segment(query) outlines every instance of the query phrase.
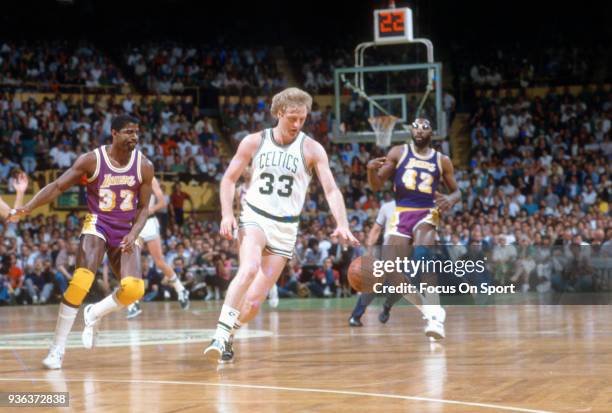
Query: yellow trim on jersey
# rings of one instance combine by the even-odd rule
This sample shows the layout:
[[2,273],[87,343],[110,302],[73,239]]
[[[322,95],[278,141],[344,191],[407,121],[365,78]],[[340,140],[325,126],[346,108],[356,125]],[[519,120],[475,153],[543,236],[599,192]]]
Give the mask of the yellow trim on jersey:
[[432,153],[428,156],[424,156],[420,155],[415,151],[414,146],[413,144],[410,144],[411,150],[414,156],[419,159],[422,160],[428,161],[432,159],[436,152],[433,148],[430,148],[430,149]]
[[401,212],[416,211],[420,211],[433,209],[433,207],[424,207],[420,208],[414,207],[404,207],[398,206],[395,208],[395,212]]
[[100,169],[100,159],[99,148],[94,149],[94,153],[96,157],[96,167],[94,173],[91,177],[87,179],[87,182],[90,183],[97,179]]
[[436,151],[437,159],[437,164],[440,176],[440,178],[443,174],[441,156],[442,156],[441,153]]
[[404,150],[397,164],[398,166],[404,161],[407,156],[409,152],[409,148],[407,144],[404,144]]
[[124,173],[128,171],[132,167],[135,157],[137,150],[133,150],[131,156],[130,160],[126,166],[122,168],[118,168],[113,166],[107,153],[105,149],[107,145],[100,147],[100,150],[110,170],[117,173]]

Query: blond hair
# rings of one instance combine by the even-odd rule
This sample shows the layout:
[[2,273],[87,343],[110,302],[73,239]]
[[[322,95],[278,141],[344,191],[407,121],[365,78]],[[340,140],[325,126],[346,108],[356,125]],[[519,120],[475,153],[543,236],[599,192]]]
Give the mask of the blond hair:
[[298,88],[292,87],[284,90],[278,93],[273,97],[270,112],[276,118],[280,117],[280,113],[285,111],[291,107],[296,107],[305,106],[308,112],[310,112],[313,100],[310,94]]

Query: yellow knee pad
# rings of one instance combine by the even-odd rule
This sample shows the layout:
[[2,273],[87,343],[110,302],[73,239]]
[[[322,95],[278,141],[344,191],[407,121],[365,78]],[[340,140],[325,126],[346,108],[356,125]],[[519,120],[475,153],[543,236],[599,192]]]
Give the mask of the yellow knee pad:
[[94,280],[94,273],[86,268],[77,268],[74,273],[71,281],[63,296],[66,302],[76,307],[80,306],[88,293],[91,286]]
[[116,295],[117,301],[121,304],[125,306],[129,305],[138,300],[144,295],[144,282],[142,279],[131,276],[128,276],[120,280],[120,288]]

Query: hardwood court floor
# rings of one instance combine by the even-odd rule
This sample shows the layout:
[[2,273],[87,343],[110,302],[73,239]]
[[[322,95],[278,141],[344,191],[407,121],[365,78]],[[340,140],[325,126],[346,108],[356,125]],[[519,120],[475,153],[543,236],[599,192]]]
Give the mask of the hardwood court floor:
[[[236,342],[236,364],[219,367],[206,362],[201,354],[218,316],[219,303],[193,302],[190,311],[181,311],[177,303],[146,303],[141,318],[127,321],[124,313],[110,315],[101,325],[101,346],[90,352],[78,347],[83,318],[79,312],[72,339],[76,347],[68,348],[62,371],[46,371],[40,364],[55,324],[57,306],[0,307],[0,391],[69,391],[71,410],[91,412],[359,412],[363,411],[408,412],[612,412],[612,308],[607,306],[562,306],[448,307],[447,338],[443,345],[431,345],[422,334],[423,323],[414,308],[406,306],[395,307],[388,325],[381,325],[376,318],[380,307],[370,307],[362,328],[349,328],[346,321],[354,300],[282,300],[278,310],[265,309]],[[38,408],[34,412],[59,410]],[[21,413],[28,409],[12,409]]]

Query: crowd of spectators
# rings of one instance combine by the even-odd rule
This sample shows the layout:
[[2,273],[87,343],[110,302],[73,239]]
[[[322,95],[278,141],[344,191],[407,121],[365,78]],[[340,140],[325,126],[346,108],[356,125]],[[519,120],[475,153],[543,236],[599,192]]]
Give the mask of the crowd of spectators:
[[[577,245],[608,245],[608,254],[612,236],[612,222],[610,210],[612,199],[612,143],[610,139],[610,129],[612,117],[612,94],[603,86],[593,90],[586,85],[578,95],[572,95],[567,87],[561,92],[552,87],[544,97],[529,98],[524,91],[515,96],[510,93],[482,95],[471,117],[472,156],[469,168],[456,171],[458,183],[464,194],[463,201],[455,206],[453,213],[444,217],[443,239],[452,243],[482,244],[492,247],[498,246],[507,253],[510,246]],[[503,272],[499,282],[506,283],[522,279],[524,288],[529,288],[525,278]],[[542,281],[543,289],[551,287],[549,276],[547,281]],[[565,288],[563,283],[557,282],[557,287]]]
[[79,85],[84,86],[88,89],[93,89],[105,86],[115,86],[119,90],[128,83],[123,76],[120,70],[109,58],[92,44],[84,41],[77,44],[65,41],[43,41],[26,43],[6,41],[0,41],[0,83],[5,87],[18,87],[22,90],[32,87],[37,90],[58,91],[61,85]]
[[22,98],[22,94],[0,93],[0,184],[6,183],[15,168],[21,168],[30,174],[37,170],[53,168],[64,169],[69,167],[78,156],[102,144],[109,143],[111,136],[110,124],[113,117],[119,114],[128,113],[140,119],[141,149],[153,162],[157,171],[178,174],[182,180],[218,181],[227,161],[220,153],[219,138],[212,119],[201,114],[199,108],[194,105],[190,96],[176,97],[166,102],[158,96],[151,99],[135,98],[130,94],[120,97],[111,94],[108,99],[100,95],[86,96],[82,99],[77,99],[72,95],[63,96],[59,95],[37,101],[31,97]]
[[[307,91],[313,94],[334,94],[334,70],[341,68],[350,68],[355,66],[354,49],[347,47],[325,48],[293,48],[286,51],[294,72],[299,75],[299,81]],[[371,73],[365,75],[365,85],[367,93],[377,95],[382,94],[424,92],[427,85],[427,73],[425,69],[421,71],[404,71],[396,72],[392,71],[375,74]],[[412,48],[389,49],[381,48],[373,48],[364,54],[364,66],[374,66],[406,64],[411,62],[426,61],[423,50]],[[351,89],[343,86],[342,93],[346,94],[350,93]],[[350,81],[355,84],[351,76]]]
[[[471,117],[472,156],[469,167],[456,169],[456,177],[464,198],[448,213],[443,215],[440,236],[440,242],[448,246],[481,249],[491,256],[494,269],[490,275],[497,284],[518,284],[522,289],[570,291],[596,289],[594,278],[575,277],[581,268],[574,266],[574,275],[542,267],[537,257],[526,256],[524,250],[537,251],[546,246],[602,246],[609,252],[612,236],[612,222],[609,205],[612,200],[610,123],[612,103],[610,92],[603,88],[592,90],[585,88],[578,96],[552,88],[544,98],[493,93],[482,98]],[[307,197],[294,258],[279,281],[280,296],[340,296],[350,294],[346,279],[346,270],[352,259],[365,253],[365,247],[344,247],[330,237],[334,224],[319,184],[315,181]],[[15,227],[6,227],[0,250],[7,257],[5,273],[24,281],[11,284],[20,294],[18,300],[43,302],[59,292],[71,273],[69,268],[56,262],[64,241],[67,252],[77,239],[80,219],[72,213],[63,224],[53,217],[30,218]],[[236,246],[219,238],[217,221],[199,221],[192,213],[179,218],[170,206],[170,217],[163,217],[166,257],[194,293],[208,299],[220,298],[237,265]],[[315,104],[304,130],[318,139],[325,147],[338,185],[343,188],[351,227],[357,238],[363,243],[381,204],[390,200],[390,192],[381,200],[367,188],[366,167],[369,158],[383,154],[379,149],[368,144],[333,145],[329,138],[332,119],[330,107],[323,111]],[[237,121],[246,131],[273,125],[268,113],[269,99],[247,103],[243,100],[225,106],[224,135],[237,128],[229,120]],[[148,300],[173,294],[157,271],[147,264]],[[35,252],[58,254],[52,259],[37,261]],[[170,197],[180,198],[180,187],[175,187]],[[32,277],[40,273],[46,282]],[[101,288],[109,283],[101,277]],[[518,260],[518,265],[509,265],[510,260]]]
[[552,45],[542,48],[517,44],[513,46],[502,47],[489,51],[480,49],[476,51],[472,48],[459,48],[453,52],[457,74],[463,81],[471,83],[476,86],[488,88],[507,87],[531,87],[546,84],[578,84],[608,80],[610,74],[602,72],[602,68],[607,67],[607,60],[608,52],[599,46],[589,45],[585,47],[562,45],[556,47]]
[[[612,117],[612,93],[603,86],[593,90],[587,87],[577,94],[551,88],[545,97],[529,97],[525,91],[517,95],[494,90],[480,96],[470,118],[472,151],[469,167],[456,169],[456,178],[463,194],[462,201],[442,217],[440,240],[443,245],[484,250],[497,266],[490,276],[499,284],[518,284],[523,290],[556,291],[588,290],[602,287],[593,280],[541,268],[538,258],[531,258],[523,252],[549,246],[598,246],[609,252],[612,238],[610,203],[612,199],[610,126]],[[58,95],[38,102],[5,92],[0,95],[0,184],[7,184],[16,167],[31,173],[48,167],[67,168],[79,154],[110,140],[110,118],[121,113],[131,113],[141,120],[141,149],[154,161],[157,171],[168,171],[218,182],[228,162],[219,152],[219,140],[211,119],[201,115],[188,95],[165,101],[158,97],[146,99],[129,96],[105,98],[97,96],[82,100]],[[329,236],[335,227],[322,191],[316,179],[307,197],[294,257],[279,280],[279,292],[284,297],[303,296],[330,297],[350,294],[345,270],[353,258],[366,253],[363,244],[381,204],[390,200],[389,192],[382,199],[368,189],[366,177],[367,160],[384,153],[372,144],[333,144],[330,140],[333,117],[330,107],[322,108],[315,103],[304,130],[321,142],[328,154],[331,168],[348,204],[350,227],[363,246],[345,247]],[[42,303],[56,300],[67,285],[75,265],[75,252],[82,218],[73,213],[61,222],[55,215],[30,217],[15,225],[2,224],[0,243],[1,268],[0,301]],[[195,295],[207,299],[220,299],[237,265],[236,245],[219,238],[217,220],[202,220],[182,208],[185,198],[179,184],[168,194],[170,207],[162,215],[165,257]],[[269,113],[270,97],[223,103],[219,123],[222,137],[237,142],[249,132],[274,125]],[[143,271],[148,281],[147,300],[161,299],[173,294],[147,256]],[[363,122],[366,105],[356,96],[344,110],[353,111],[356,121]],[[96,285],[102,295],[113,286],[105,266]]]
[[170,43],[153,43],[128,47],[124,53],[125,64],[131,69],[135,79],[140,80],[149,92],[165,94],[180,93],[191,87],[202,87],[218,89],[222,94],[247,95],[268,94],[287,87],[287,79],[278,71],[270,48],[265,47],[251,48],[231,48],[219,45],[192,45],[168,42]]

